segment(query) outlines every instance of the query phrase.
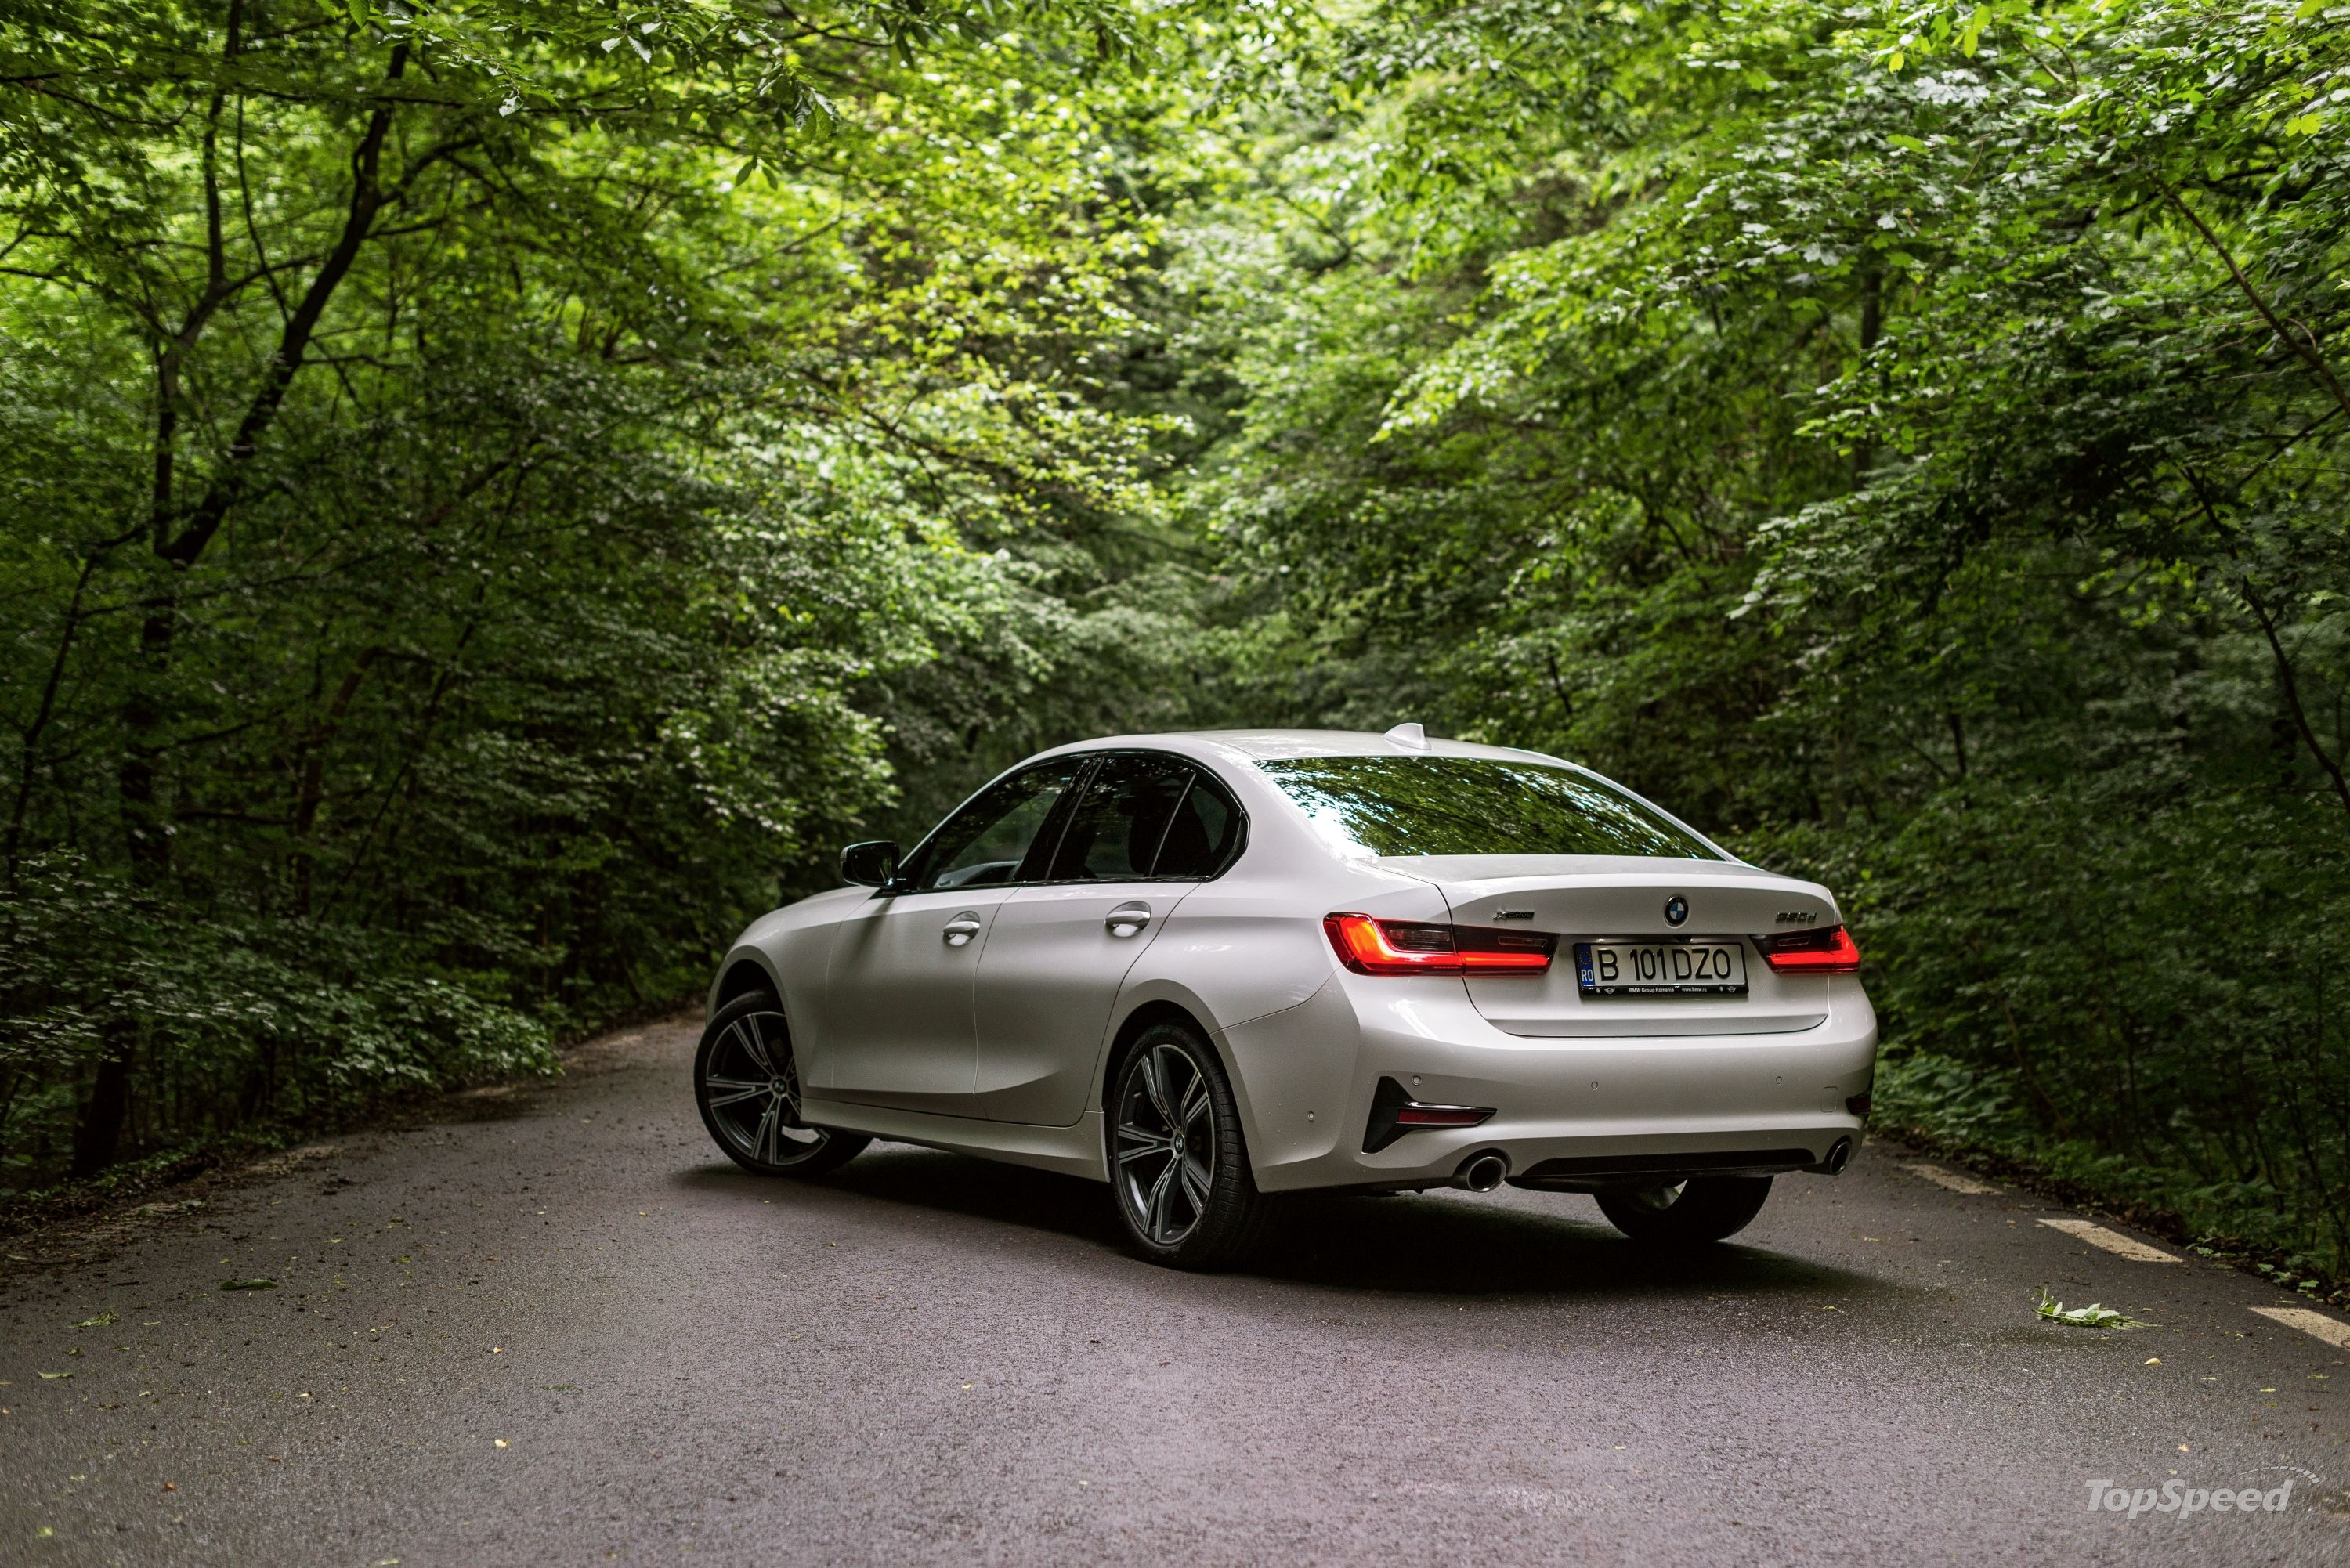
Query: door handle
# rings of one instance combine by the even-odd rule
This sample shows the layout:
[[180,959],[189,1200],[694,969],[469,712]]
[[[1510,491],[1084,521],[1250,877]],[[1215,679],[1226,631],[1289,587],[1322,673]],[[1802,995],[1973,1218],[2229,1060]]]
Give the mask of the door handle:
[[959,947],[967,943],[983,929],[983,922],[977,913],[966,911],[956,915],[943,928],[944,940],[951,946]]
[[1111,935],[1121,937],[1132,937],[1147,927],[1152,917],[1149,906],[1138,902],[1122,905],[1109,911],[1104,923]]

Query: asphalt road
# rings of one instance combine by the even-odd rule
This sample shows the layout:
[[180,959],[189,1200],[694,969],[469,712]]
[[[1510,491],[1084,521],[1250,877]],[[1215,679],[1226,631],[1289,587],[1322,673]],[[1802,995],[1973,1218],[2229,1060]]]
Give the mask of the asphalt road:
[[[2291,1304],[2278,1291],[2204,1261],[2139,1262],[2040,1222],[2065,1212],[2022,1193],[1949,1191],[1873,1143],[1842,1178],[1789,1177],[1737,1242],[1676,1262],[1644,1258],[1582,1199],[1517,1192],[1326,1200],[1294,1216],[1271,1255],[1249,1271],[1201,1278],[1154,1269],[1123,1253],[1101,1188],[899,1146],[879,1146],[823,1182],[762,1181],[735,1172],[706,1140],[687,1089],[694,1025],[677,1022],[601,1041],[557,1085],[465,1096],[437,1124],[354,1135],[154,1212],[11,1244],[0,1303],[0,1563],[169,1564],[1073,1563],[2350,1563],[2350,1353],[2252,1310]],[[2093,1511],[2088,1480],[2152,1492],[2175,1478],[2186,1489],[2294,1488],[2279,1512]],[[2043,1282],[2070,1304],[2098,1300],[2151,1324],[2122,1332],[2048,1325],[2031,1310]]]

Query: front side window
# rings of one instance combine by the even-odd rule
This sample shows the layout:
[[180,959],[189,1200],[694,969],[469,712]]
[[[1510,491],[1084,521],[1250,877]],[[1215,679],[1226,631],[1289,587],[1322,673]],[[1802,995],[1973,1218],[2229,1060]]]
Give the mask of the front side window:
[[1343,756],[1261,762],[1256,763],[1306,815],[1321,836],[1343,855],[1379,857],[1533,855],[1603,855],[1715,860],[1718,853],[1646,803],[1588,774],[1529,760],[1432,756]]
[[913,890],[990,885],[1014,880],[1039,831],[1082,769],[1086,759],[1067,757],[1030,768],[995,784],[962,807],[941,826],[909,871],[908,885]]

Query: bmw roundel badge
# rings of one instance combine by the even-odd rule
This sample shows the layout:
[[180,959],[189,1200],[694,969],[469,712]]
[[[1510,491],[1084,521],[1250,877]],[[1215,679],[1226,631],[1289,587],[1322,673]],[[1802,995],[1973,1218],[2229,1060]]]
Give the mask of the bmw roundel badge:
[[1665,919],[1669,926],[1679,927],[1686,921],[1690,913],[1687,900],[1678,895],[1668,899],[1664,909]]

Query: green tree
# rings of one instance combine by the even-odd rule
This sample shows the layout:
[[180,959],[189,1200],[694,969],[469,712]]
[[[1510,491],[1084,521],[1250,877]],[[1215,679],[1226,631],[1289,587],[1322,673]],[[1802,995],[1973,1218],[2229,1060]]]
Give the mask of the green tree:
[[951,648],[991,647],[1036,594],[997,542],[1129,507],[1159,421],[1107,407],[1083,368],[1125,328],[1124,281],[1149,244],[1147,219],[1107,186],[1107,132],[1078,95],[1174,23],[1081,1],[1006,12],[850,5],[813,12],[504,4],[457,10],[226,1],[161,7],[90,2],[19,8],[0,27],[0,330],[16,348],[0,371],[8,717],[19,738],[8,782],[0,1137],[25,1175],[100,1169],[124,1148],[322,1108],[391,1085],[544,1064],[549,1034],[692,989],[733,925],[782,895],[892,794],[875,685]]
[[1848,893],[1877,972],[1896,1110],[2031,1158],[2140,1168],[2127,1182],[2215,1225],[2350,1257],[2350,1054],[2340,1015],[2350,711],[2341,370],[2349,33],[2318,4],[1936,5],[1898,15],[1773,0],[1698,5],[1513,4],[1380,5],[1327,30],[1312,71],[1262,123],[1263,179],[1191,221],[1192,248],[1247,389],[1241,428],[1196,495],[1269,618],[1250,690],[1297,715],[1372,725],[1435,714],[1472,735],[1554,747],[1608,769],[1790,868],[1817,869]]

